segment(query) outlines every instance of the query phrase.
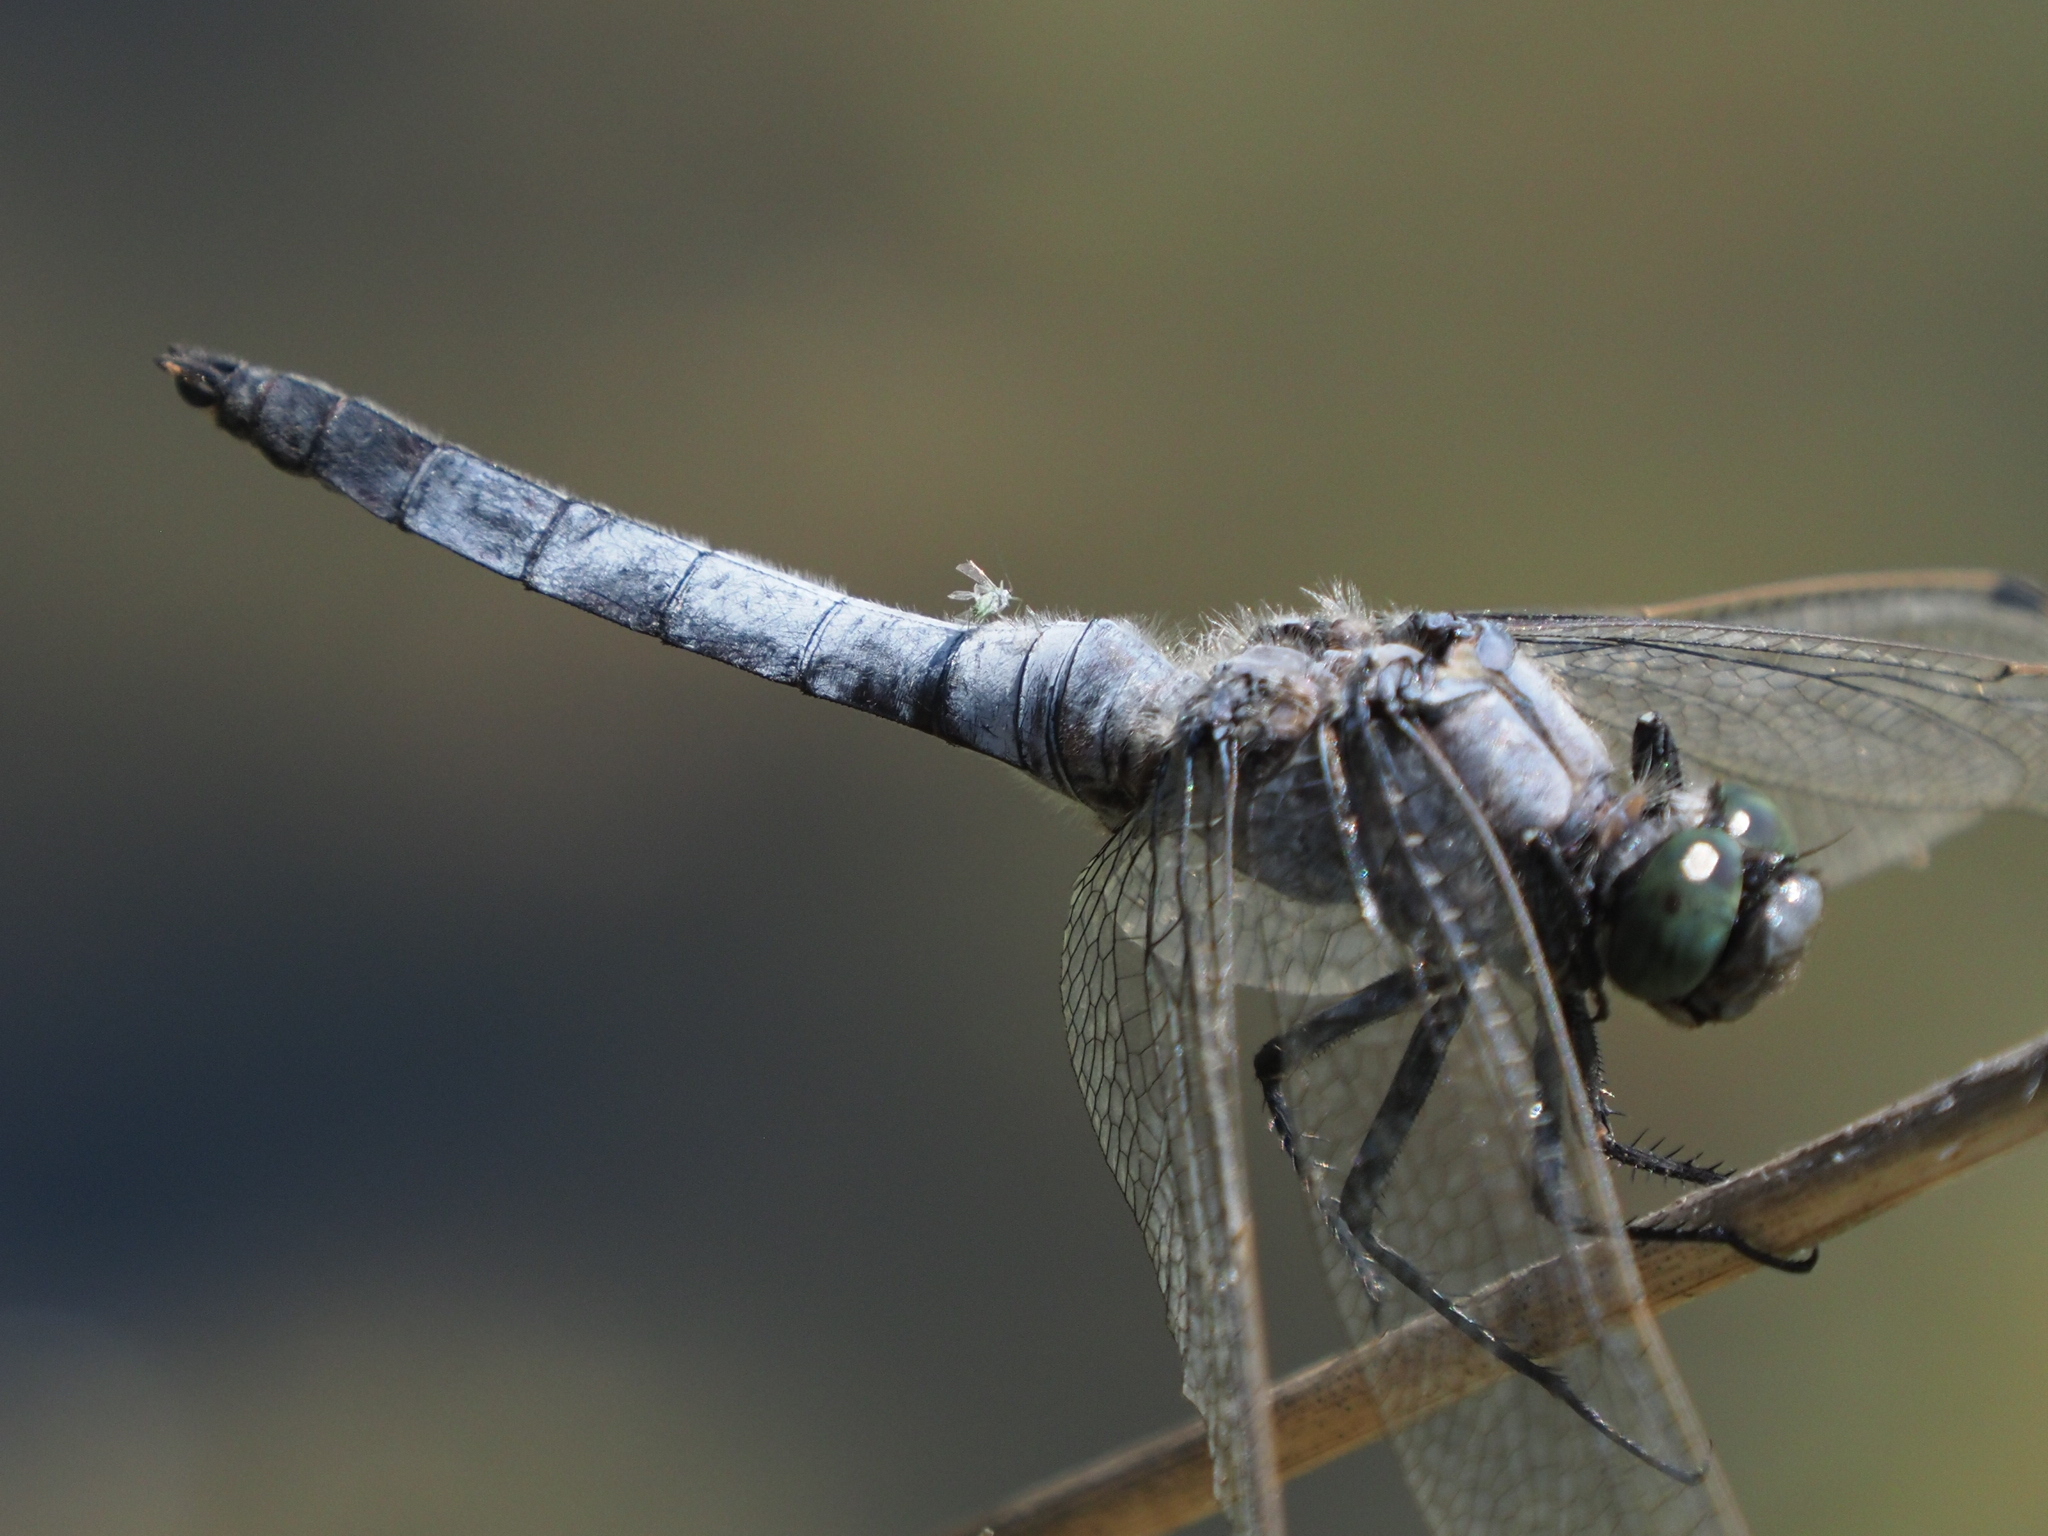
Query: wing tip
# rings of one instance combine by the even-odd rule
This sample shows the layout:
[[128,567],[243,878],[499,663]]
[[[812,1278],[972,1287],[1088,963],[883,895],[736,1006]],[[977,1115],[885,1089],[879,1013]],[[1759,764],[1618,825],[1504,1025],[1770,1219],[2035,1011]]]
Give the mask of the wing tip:
[[1996,605],[2013,608],[2037,615],[2048,611],[2048,588],[2031,578],[2015,574],[1997,573],[1997,581],[1989,593],[1990,601]]
[[1720,613],[1743,610],[1766,604],[1863,592],[1933,590],[1981,593],[1992,604],[2038,614],[2048,611],[2048,589],[2027,576],[1989,568],[1922,568],[1916,569],[1854,573],[1787,580],[1642,607],[1634,612],[1647,619],[1709,618]]

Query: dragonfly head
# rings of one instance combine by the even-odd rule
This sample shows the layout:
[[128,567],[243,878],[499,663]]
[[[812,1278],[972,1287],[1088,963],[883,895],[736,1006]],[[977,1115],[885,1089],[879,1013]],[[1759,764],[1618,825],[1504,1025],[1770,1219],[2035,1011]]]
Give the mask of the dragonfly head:
[[1792,979],[1822,910],[1822,891],[1818,879],[1798,866],[1796,845],[1784,816],[1769,798],[1737,784],[1715,786],[1705,818],[1696,825],[1679,825],[1612,879],[1607,900],[1602,952],[1610,980],[1678,1023],[1695,1025],[1737,1018]]

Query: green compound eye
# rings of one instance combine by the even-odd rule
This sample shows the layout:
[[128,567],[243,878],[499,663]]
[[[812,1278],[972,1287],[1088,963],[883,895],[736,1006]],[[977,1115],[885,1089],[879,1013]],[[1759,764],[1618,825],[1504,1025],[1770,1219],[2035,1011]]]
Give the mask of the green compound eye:
[[1605,957],[1610,977],[1622,989],[1650,1003],[1673,1002],[1687,995],[1707,978],[1726,945],[1738,914],[1743,888],[1742,849],[1735,837],[1715,827],[1678,832],[1644,860],[1616,897]]
[[1735,838],[1746,851],[1775,853],[1792,859],[1799,851],[1790,826],[1773,801],[1763,794],[1738,784],[1723,783],[1716,788],[1715,797],[1717,809],[1714,823]]

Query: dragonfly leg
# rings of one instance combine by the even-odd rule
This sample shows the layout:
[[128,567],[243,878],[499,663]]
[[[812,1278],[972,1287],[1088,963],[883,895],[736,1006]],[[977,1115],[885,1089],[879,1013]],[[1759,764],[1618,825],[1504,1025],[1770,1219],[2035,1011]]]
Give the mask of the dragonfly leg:
[[[1565,1231],[1587,1233],[1594,1231],[1590,1218],[1580,1209],[1569,1170],[1558,1106],[1565,1102],[1566,1089],[1559,1053],[1546,1031],[1535,1039],[1532,1062],[1539,1094],[1532,1131],[1531,1198],[1540,1214]],[[1579,1058],[1597,1121],[1600,1117],[1597,1056],[1589,1073],[1583,1069],[1588,1058],[1582,1051]]]
[[1755,1246],[1733,1229],[1724,1225],[1712,1224],[1681,1228],[1647,1226],[1632,1222],[1627,1229],[1629,1236],[1636,1241],[1697,1242],[1726,1245],[1759,1266],[1790,1274],[1801,1275],[1811,1272],[1817,1264],[1820,1253],[1818,1245],[1801,1256],[1789,1258]]
[[[1559,998],[1581,1085],[1592,1111],[1595,1143],[1602,1155],[1617,1165],[1695,1185],[1711,1185],[1727,1177],[1726,1170],[1621,1140],[1612,1130],[1610,1104],[1594,1019],[1579,998],[1567,995]],[[1584,1230],[1584,1220],[1569,1213],[1563,1198],[1572,1185],[1565,1172],[1561,1127],[1554,1109],[1568,1092],[1555,1047],[1546,1035],[1536,1040],[1532,1058],[1542,1102],[1534,1133],[1535,1159],[1535,1197],[1539,1207],[1554,1221],[1573,1230]]]
[[1464,1012],[1464,999],[1459,993],[1434,1002],[1418,1022],[1347,1176],[1340,1202],[1340,1215],[1355,1230],[1369,1228],[1384,1185],[1433,1087]]
[[1681,1182],[1704,1186],[1721,1182],[1728,1176],[1727,1171],[1716,1165],[1703,1164],[1694,1159],[1666,1155],[1656,1149],[1620,1140],[1604,1122],[1600,1127],[1600,1150],[1611,1161],[1620,1166]]
[[[1622,1141],[1611,1127],[1612,1109],[1597,1039],[1591,1021],[1568,1001],[1564,1002],[1567,1027],[1594,1118],[1596,1139],[1601,1154],[1618,1166],[1693,1185],[1712,1185],[1729,1176],[1727,1170],[1715,1164],[1705,1164],[1697,1158],[1664,1153],[1657,1147],[1643,1147],[1639,1141]],[[1539,1043],[1537,1068],[1542,1072],[1544,1048]],[[1543,1089],[1547,1096],[1552,1090],[1547,1080]]]
[[[1591,917],[1560,851],[1548,834],[1528,834],[1516,848],[1518,876],[1549,967],[1578,1076],[1593,1114],[1596,1135],[1602,1153],[1618,1164],[1688,1182],[1712,1182],[1720,1172],[1620,1141],[1610,1128],[1611,1111],[1597,1029],[1608,1013],[1598,957],[1591,946]],[[1544,1107],[1536,1128],[1536,1198],[1553,1220],[1562,1220],[1551,1192],[1562,1187],[1560,1128],[1551,1107],[1561,1102],[1565,1087],[1556,1048],[1547,1037],[1536,1041],[1534,1062]],[[1637,778],[1675,768],[1675,748],[1657,718],[1645,715],[1635,730]]]
[[[1725,1171],[1622,1141],[1612,1133],[1594,1022],[1576,1000],[1564,999],[1565,1021],[1595,1120],[1595,1133],[1601,1153],[1619,1165],[1700,1186],[1716,1184],[1728,1177]],[[1547,1038],[1538,1038],[1533,1062],[1544,1103],[1535,1128],[1535,1201],[1548,1218],[1569,1231],[1591,1231],[1590,1223],[1569,1208],[1570,1183],[1565,1174],[1560,1127],[1550,1106],[1560,1102],[1564,1089],[1556,1053]],[[1818,1249],[1797,1257],[1781,1256],[1755,1246],[1729,1226],[1710,1224],[1679,1229],[1631,1225],[1628,1232],[1635,1240],[1723,1243],[1758,1265],[1791,1274],[1809,1273],[1818,1262]]]
[[1414,1264],[1366,1230],[1354,1230],[1339,1217],[1334,1219],[1356,1262],[1361,1256],[1389,1274],[1425,1302],[1449,1324],[1511,1370],[1537,1385],[1610,1441],[1650,1467],[1682,1484],[1696,1485],[1705,1478],[1707,1467],[1683,1467],[1668,1461],[1616,1427],[1579,1395],[1562,1373],[1539,1362],[1506,1341],[1437,1288]]
[[1254,1072],[1260,1082],[1274,1130],[1300,1175],[1307,1177],[1300,1152],[1298,1123],[1285,1091],[1285,1074],[1358,1030],[1400,1014],[1421,999],[1421,986],[1411,972],[1398,970],[1265,1043],[1254,1057]]
[[1419,1267],[1380,1238],[1372,1227],[1379,1194],[1435,1082],[1464,1013],[1464,997],[1456,994],[1434,1003],[1420,1020],[1351,1168],[1340,1197],[1324,1208],[1339,1241],[1367,1279],[1366,1263],[1393,1277],[1453,1327],[1509,1369],[1526,1377],[1626,1452],[1678,1482],[1695,1485],[1705,1476],[1705,1467],[1682,1467],[1667,1461],[1613,1425],[1574,1389],[1565,1376],[1514,1346],[1444,1293]]

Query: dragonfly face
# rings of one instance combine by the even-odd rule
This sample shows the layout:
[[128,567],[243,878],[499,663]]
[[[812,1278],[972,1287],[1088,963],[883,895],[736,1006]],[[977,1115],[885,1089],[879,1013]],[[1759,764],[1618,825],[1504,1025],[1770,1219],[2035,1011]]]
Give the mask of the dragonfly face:
[[[1746,790],[1716,786],[1710,818],[1695,827],[1677,827],[1633,866],[1611,877],[1606,897],[1602,953],[1609,979],[1680,1024],[1719,1022],[1739,1017],[1793,978],[1822,911],[1822,885],[1774,840],[1786,825],[1767,798]],[[1736,827],[1772,830],[1746,838]]]

